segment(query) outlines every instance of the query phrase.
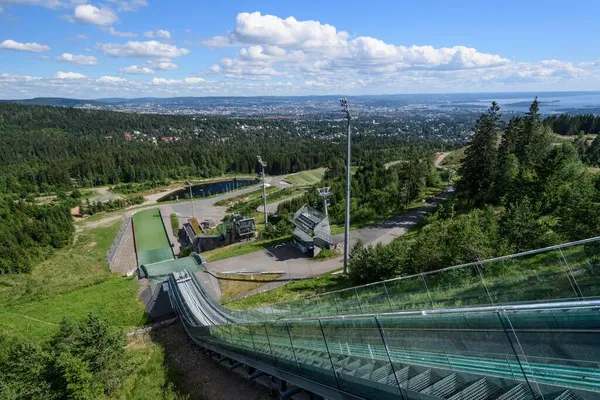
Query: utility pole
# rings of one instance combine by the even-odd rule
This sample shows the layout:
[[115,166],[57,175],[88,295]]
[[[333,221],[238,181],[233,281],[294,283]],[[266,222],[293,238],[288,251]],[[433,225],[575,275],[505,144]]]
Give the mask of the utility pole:
[[264,169],[267,165],[267,163],[266,162],[262,160],[261,156],[257,156],[259,164],[261,165],[262,172],[263,186],[263,194],[264,212],[264,216],[265,228],[268,224],[267,220],[267,216],[268,214],[267,209],[266,188],[265,172]]
[[324,187],[322,188],[318,188],[318,194],[323,198],[324,202],[324,206],[325,216],[328,217],[328,202],[327,198],[331,195],[333,194],[330,189],[330,187]]
[[193,200],[192,188],[192,184],[189,180],[187,183],[189,185],[190,195],[191,204],[192,208],[193,218],[196,219],[195,210]]
[[347,120],[347,160],[346,192],[345,222],[344,251],[344,256],[343,273],[348,274],[348,267],[349,249],[350,243],[349,239],[350,231],[350,201],[351,165],[351,116],[347,99],[343,97],[340,101],[341,108]]

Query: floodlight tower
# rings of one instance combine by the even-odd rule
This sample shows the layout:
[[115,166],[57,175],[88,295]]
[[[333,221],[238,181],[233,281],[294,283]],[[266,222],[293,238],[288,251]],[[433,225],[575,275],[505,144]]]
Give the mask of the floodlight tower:
[[330,187],[322,187],[324,188],[319,188],[317,189],[319,196],[323,197],[324,205],[325,216],[328,217],[328,202],[327,198],[333,194],[330,189]]
[[192,183],[189,181],[187,181],[188,186],[189,184],[190,196],[191,204],[192,208],[193,218],[196,219],[195,210],[193,200],[192,187]]
[[343,273],[348,274],[349,243],[350,223],[350,201],[351,165],[351,116],[347,98],[342,98],[340,101],[341,108],[347,120],[347,160],[346,192],[345,219],[344,251],[344,258]]
[[264,169],[267,165],[267,163],[266,162],[262,160],[261,156],[257,156],[259,164],[261,165],[262,172],[263,186],[263,194],[264,212],[265,228],[267,225],[267,216],[268,214],[267,209],[266,188],[265,174]]

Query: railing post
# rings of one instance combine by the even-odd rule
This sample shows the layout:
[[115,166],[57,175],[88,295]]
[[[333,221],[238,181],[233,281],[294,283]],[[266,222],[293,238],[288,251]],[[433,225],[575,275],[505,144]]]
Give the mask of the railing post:
[[265,335],[267,338],[267,343],[269,346],[269,350],[271,353],[271,357],[273,358],[273,362],[275,362],[276,364],[275,358],[275,354],[273,354],[273,349],[271,346],[271,342],[269,339],[269,333],[267,329],[267,324],[266,322],[263,324],[265,328]]
[[288,333],[288,335],[290,342],[290,346],[291,346],[295,362],[296,362],[298,373],[300,373],[300,368],[299,363],[296,356],[294,347],[289,328],[287,321],[285,321],[285,326]]
[[382,326],[378,317],[375,317],[375,321],[381,337],[388,360],[390,364],[391,370],[394,376],[400,395],[403,399],[406,398],[397,376],[396,371],[391,358],[387,342]]
[[384,280],[383,284],[385,291],[387,300],[390,308],[390,312],[394,311],[393,310],[393,309],[386,284]]
[[[497,312],[497,314],[509,343],[518,363],[524,378],[534,398],[536,394],[541,395],[541,399],[544,400],[543,392],[542,393],[538,383],[534,379],[533,383],[537,386],[537,393],[532,386],[532,384],[528,378],[528,374],[525,370],[525,368],[520,358],[514,343],[511,339],[510,332],[515,337],[515,341],[521,352],[523,356],[525,362],[533,378],[535,378],[532,370],[516,333],[508,315],[502,310]],[[509,324],[507,328],[506,322]]]
[[563,250],[559,247],[558,249],[565,264],[565,265],[567,272],[570,277],[568,277],[575,292],[581,299],[585,300],[585,298],[578,284],[578,283],[571,270],[568,262],[562,251]]
[[329,350],[327,341],[324,332],[321,320],[319,318],[318,320],[319,324],[324,342],[329,358],[333,374],[334,374],[335,379],[338,389],[342,389],[339,383],[337,374],[334,363],[333,364],[332,356]]
[[251,324],[247,326],[251,337],[251,341],[252,343],[253,349],[255,352],[257,351],[256,348],[253,337],[252,326],[252,324]]
[[357,304],[359,308],[360,313],[362,313],[362,308],[360,302],[360,301],[356,287],[355,286],[354,290],[356,298]]
[[476,264],[475,267],[478,274],[480,278],[485,291],[491,306],[495,305],[494,304],[494,303],[490,293],[486,284],[484,278],[482,271],[480,267],[480,264]]
[[423,273],[422,272],[420,275],[427,293],[431,306],[432,310],[434,307],[434,306],[431,295],[429,291],[428,286],[424,277]]

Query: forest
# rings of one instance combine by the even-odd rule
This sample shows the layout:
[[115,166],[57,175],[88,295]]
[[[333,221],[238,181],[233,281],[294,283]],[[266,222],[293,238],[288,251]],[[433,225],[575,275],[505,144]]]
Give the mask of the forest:
[[495,102],[475,123],[472,139],[465,153],[455,193],[409,238],[399,238],[386,246],[364,247],[359,243],[352,250],[350,265],[350,278],[356,284],[381,280],[397,276],[429,271],[451,266],[600,235],[600,174],[593,175],[585,165],[594,163],[594,153],[599,143],[597,138],[590,144],[581,142],[585,132],[574,141],[559,139],[553,130],[553,121],[568,121],[581,129],[588,117],[557,117],[544,121],[540,115],[536,99],[526,115],[511,119],[507,124],[502,118],[500,109]]
[[[276,175],[327,166],[335,160],[343,160],[344,146],[342,125],[335,121],[254,120],[139,114],[43,106],[29,106],[5,103],[0,105],[0,193],[17,193],[23,197],[32,193],[44,193],[81,187],[112,185],[171,179],[186,179],[190,177],[212,177],[230,173],[256,173],[258,166],[256,160],[258,154],[268,161],[267,174]],[[442,146],[439,133],[422,121],[401,123],[405,130],[399,128],[399,123],[382,123],[375,126],[365,121],[354,125],[354,159],[358,162],[377,159],[385,161],[397,160],[416,149],[431,153]],[[467,125],[460,123],[448,127],[447,147],[459,144]],[[415,131],[406,130],[410,125]]]

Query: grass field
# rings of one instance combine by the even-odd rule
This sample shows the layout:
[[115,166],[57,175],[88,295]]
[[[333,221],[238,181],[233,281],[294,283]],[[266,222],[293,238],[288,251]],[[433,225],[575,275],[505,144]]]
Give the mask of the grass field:
[[465,153],[466,147],[463,147],[453,151],[444,158],[441,163],[441,166],[449,167],[453,168],[457,168],[461,165],[462,161],[462,159],[465,157]]
[[223,247],[202,253],[202,256],[208,261],[215,261],[223,259],[242,255],[265,249],[265,248],[291,240],[291,236],[286,236],[281,238],[270,240],[244,242]]
[[292,282],[268,291],[260,293],[227,303],[226,306],[232,309],[239,310],[259,307],[265,305],[288,301],[314,295],[314,294],[328,292],[349,287],[351,285],[347,277],[341,274],[336,274],[329,273],[297,282]]
[[136,249],[138,253],[154,249],[166,247],[170,246],[168,238],[164,229],[161,215],[159,209],[152,209],[138,212],[133,215],[134,228],[136,245]]
[[145,324],[144,307],[137,297],[137,284],[133,278],[124,278],[111,275],[106,265],[104,258],[122,222],[120,219],[109,225],[80,232],[74,244],[63,249],[56,251],[46,260],[36,265],[30,274],[0,276],[0,331],[9,336],[36,339],[49,337],[56,331],[57,325],[63,317],[82,319],[90,310],[107,319],[113,324],[127,330]]
[[296,173],[288,176],[283,180],[289,183],[296,186],[310,186],[315,184],[322,180],[323,176],[325,172],[325,168],[319,168],[317,169],[304,171]]
[[245,293],[263,285],[266,283],[273,281],[282,276],[279,274],[258,274],[254,275],[248,274],[217,274],[217,277],[221,291],[221,301],[226,302],[239,295]]

